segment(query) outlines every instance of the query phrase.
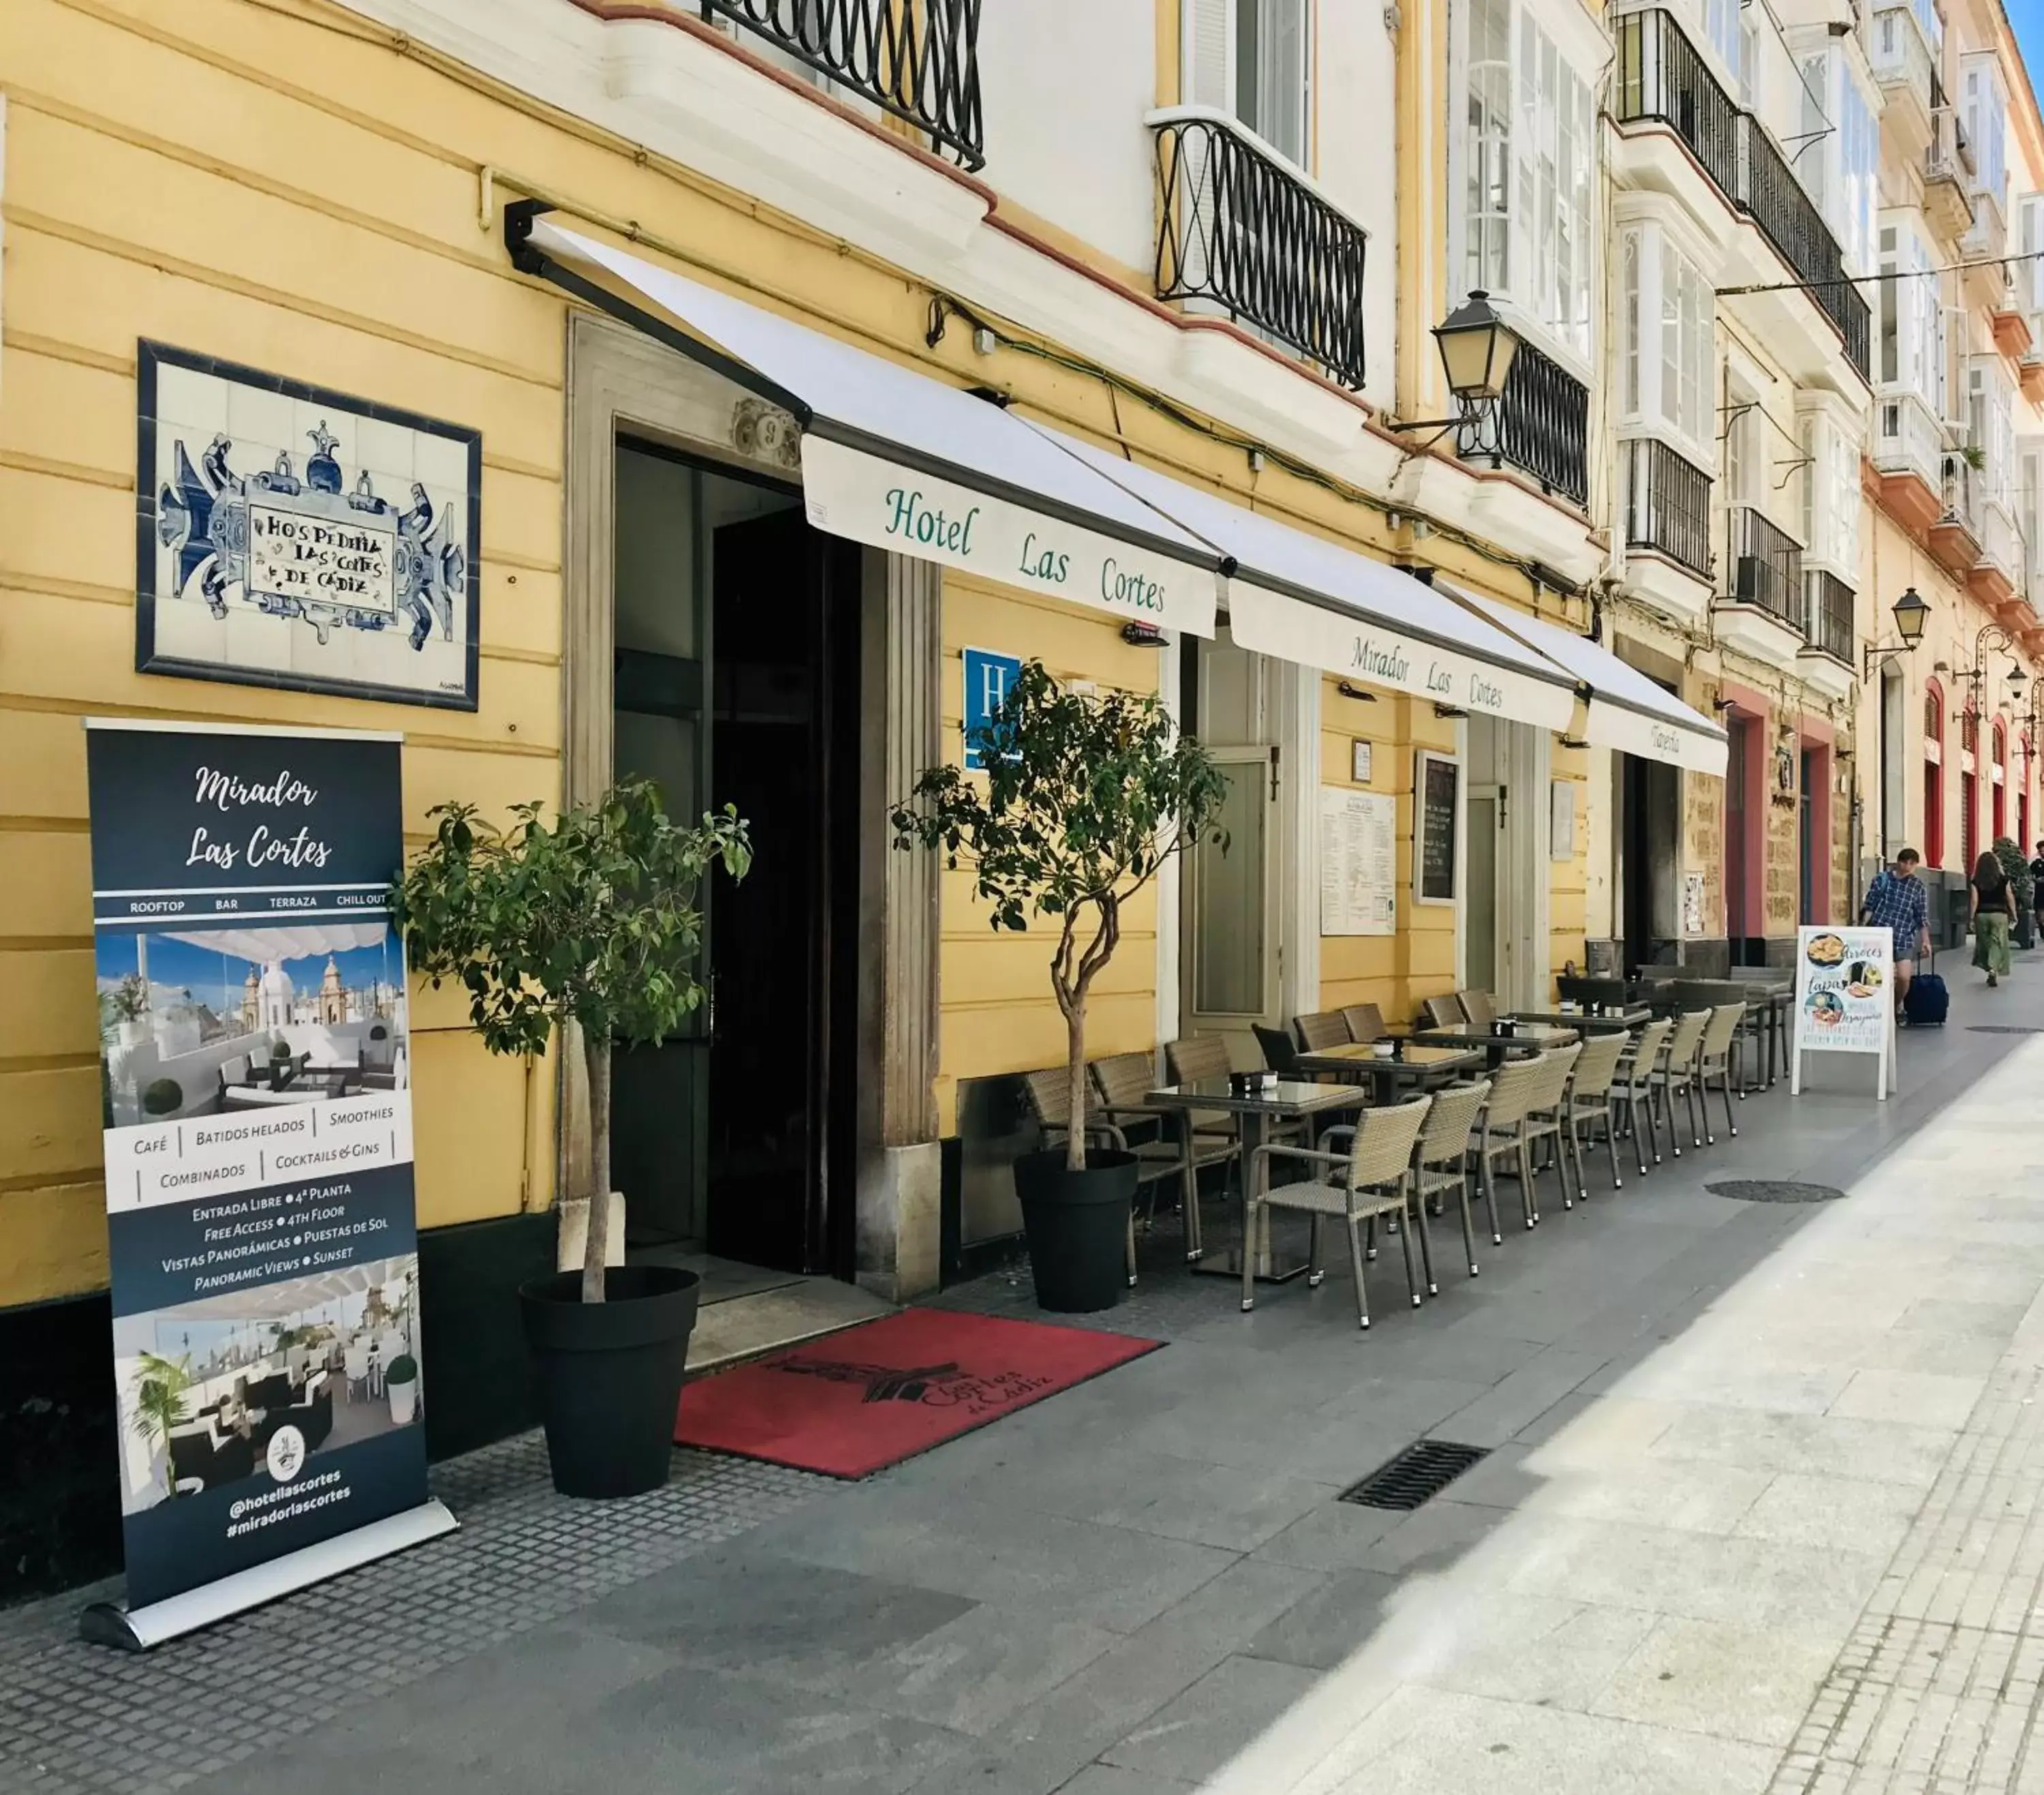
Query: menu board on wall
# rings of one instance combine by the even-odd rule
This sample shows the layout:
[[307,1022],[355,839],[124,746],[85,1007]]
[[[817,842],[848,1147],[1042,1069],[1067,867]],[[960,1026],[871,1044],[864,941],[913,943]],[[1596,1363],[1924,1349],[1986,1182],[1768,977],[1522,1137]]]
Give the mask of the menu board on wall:
[[1892,1085],[1895,1018],[1892,933],[1887,928],[1806,926],[1798,929],[1793,1051],[1791,1058],[1791,1094],[1800,1091],[1804,1051],[1871,1054],[1879,1057],[1876,1094],[1884,1101]]
[[1454,759],[1421,750],[1416,753],[1416,836],[1415,860],[1417,899],[1422,902],[1452,903],[1458,890],[1457,833],[1460,766]]
[[1389,936],[1394,932],[1396,901],[1395,798],[1340,786],[1322,786],[1320,792],[1320,933],[1324,936]]

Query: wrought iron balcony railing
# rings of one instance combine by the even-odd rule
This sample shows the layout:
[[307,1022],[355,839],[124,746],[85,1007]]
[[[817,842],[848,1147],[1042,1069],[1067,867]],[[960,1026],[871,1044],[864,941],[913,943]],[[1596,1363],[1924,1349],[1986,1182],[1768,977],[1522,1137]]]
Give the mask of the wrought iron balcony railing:
[[1711,477],[1658,439],[1639,439],[1627,443],[1627,547],[1662,552],[1706,579],[1712,572],[1709,521]]
[[720,17],[766,39],[779,50],[929,135],[933,144],[970,170],[985,164],[984,124],[976,49],[982,0],[699,0],[705,17]]
[[1807,617],[1800,546],[1756,509],[1736,505],[1727,511],[1727,598],[1763,609],[1801,634],[1805,630]]
[[1840,331],[1849,358],[1864,378],[1870,368],[1870,309],[1865,298],[1846,275],[1841,250],[1819,211],[1764,128],[1751,114],[1742,115],[1740,202],[1796,277],[1810,284],[1812,297]]
[[1720,85],[1672,13],[1659,9],[1625,14],[1615,22],[1617,40],[1617,115],[1622,121],[1658,121],[1671,126],[1728,200],[1735,199],[1738,189],[1739,108]]
[[1588,503],[1587,432],[1589,387],[1529,342],[1522,340],[1516,348],[1502,394],[1494,406],[1458,425],[1457,451],[1463,459],[1513,466],[1537,480],[1545,491],[1562,494],[1579,505]]
[[1810,645],[1848,665],[1855,664],[1854,640],[1854,594],[1844,581],[1831,573],[1812,570],[1808,575],[1808,622],[1804,631]]
[[1359,389],[1365,379],[1363,302],[1367,232],[1318,192],[1308,178],[1235,121],[1206,108],[1180,107],[1152,114],[1163,204],[1155,273],[1159,298],[1209,302],[1322,366],[1341,385]]
[[1658,8],[1624,15],[1617,21],[1617,115],[1621,123],[1655,122],[1666,124],[1687,147],[1730,205],[1750,214],[1781,258],[1839,331],[1848,356],[1863,377],[1869,374],[1871,338],[1869,304],[1846,277],[1838,244],[1765,129],[1754,115],[1739,109],[1716,79],[1672,11]]

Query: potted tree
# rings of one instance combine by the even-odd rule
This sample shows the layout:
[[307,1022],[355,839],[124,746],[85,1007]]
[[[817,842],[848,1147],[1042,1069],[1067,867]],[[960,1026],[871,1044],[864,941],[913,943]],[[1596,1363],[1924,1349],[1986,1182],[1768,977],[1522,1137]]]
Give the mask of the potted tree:
[[742,879],[752,857],[746,824],[731,808],[686,827],[667,817],[652,782],[633,778],[548,824],[537,801],[514,806],[509,828],[494,828],[466,803],[435,806],[436,835],[394,888],[393,913],[406,932],[411,967],[436,985],[455,979],[469,992],[471,1021],[492,1052],[535,1055],[578,1029],[588,1079],[590,1147],[582,1268],[532,1283],[520,1292],[526,1332],[538,1364],[541,1405],[555,1484],[564,1494],[608,1497],[638,1493],[663,1485],[697,1292],[694,1273],[653,1266],[607,1269],[612,1043],[657,1043],[680,1028],[705,994],[695,969],[703,931],[698,888],[713,865]]
[[409,1351],[395,1355],[383,1374],[394,1426],[409,1425],[413,1417],[417,1391],[417,1368],[416,1360]]
[[139,1355],[132,1381],[135,1403],[131,1420],[132,1429],[150,1451],[152,1464],[158,1452],[163,1455],[163,1478],[167,1497],[175,1499],[179,1493],[175,1467],[169,1460],[169,1440],[173,1430],[186,1424],[190,1419],[186,1397],[193,1380],[188,1358],[171,1359],[145,1351]]
[[[1026,663],[974,746],[986,761],[983,783],[952,765],[926,769],[891,817],[897,847],[943,850],[951,867],[968,866],[994,929],[1024,932],[1032,914],[1056,930],[1049,978],[1066,1028],[1070,1113],[1075,1124],[1085,1115],[1085,1023],[1089,992],[1119,945],[1123,909],[1166,861],[1213,824],[1225,796],[1225,778],[1200,744],[1182,735],[1157,698],[1113,691],[1100,695],[1066,689],[1036,661]],[[1062,1148],[1023,1155],[1014,1167],[1039,1304],[1053,1311],[1082,1312],[1112,1306],[1124,1286],[1120,1263],[1137,1165],[1128,1154],[1089,1148],[1084,1128],[1075,1124]]]
[[2027,948],[2034,944],[2034,884],[2023,847],[2009,836],[1997,836],[1991,845],[2004,874],[2010,879],[2018,911],[2011,931],[2015,946]]

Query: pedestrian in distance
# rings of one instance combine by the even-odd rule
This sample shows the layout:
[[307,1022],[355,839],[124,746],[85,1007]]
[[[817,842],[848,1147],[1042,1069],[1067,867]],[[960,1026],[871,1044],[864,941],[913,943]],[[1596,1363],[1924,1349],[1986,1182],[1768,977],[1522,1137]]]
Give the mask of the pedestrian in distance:
[[1992,988],[2011,971],[2010,938],[2015,913],[2015,888],[1993,851],[1981,853],[1972,873],[1973,945],[1972,963],[1987,973],[1987,986]]
[[2029,871],[2033,882],[2033,901],[2038,938],[2044,941],[2044,840],[2036,843],[2037,855],[2029,864]]
[[1870,883],[1862,905],[1862,921],[1868,927],[1887,927],[1891,930],[1893,951],[1896,1005],[1898,1017],[1902,1017],[1919,954],[1927,955],[1930,950],[1926,889],[1915,875],[1921,859],[1915,849],[1905,847],[1899,851],[1891,867],[1884,869]]

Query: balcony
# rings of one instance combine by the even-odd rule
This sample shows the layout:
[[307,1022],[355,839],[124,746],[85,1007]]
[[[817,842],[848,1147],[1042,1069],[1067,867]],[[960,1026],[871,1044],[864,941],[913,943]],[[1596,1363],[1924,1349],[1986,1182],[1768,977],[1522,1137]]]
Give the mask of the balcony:
[[1849,696],[1854,682],[1857,657],[1854,590],[1842,579],[1830,572],[1811,569],[1806,573],[1807,643],[1797,656],[1797,669],[1806,683],[1830,699]]
[[1743,181],[1739,199],[1778,254],[1800,279],[1814,283],[1811,295],[1839,331],[1848,358],[1865,379],[1870,369],[1870,309],[1865,299],[1845,275],[1842,252],[1817,209],[1765,130],[1751,114],[1742,114],[1740,166]]
[[1943,509],[1929,531],[1928,545],[1933,558],[1956,579],[1967,581],[1983,548],[1978,475],[1964,455],[1954,451],[1942,457]]
[[1845,275],[1839,245],[1764,128],[1753,115],[1740,110],[1717,80],[1673,13],[1658,8],[1623,15],[1614,23],[1618,51],[1615,106],[1619,123],[1665,125],[1683,143],[1729,206],[1750,217],[1795,279],[1809,283],[1808,296],[1837,329],[1848,358],[1864,379],[1869,369],[1870,313],[1869,304]]
[[1881,501],[1907,525],[1918,532],[1929,529],[1946,508],[1944,486],[1945,428],[1929,402],[1912,387],[1891,384],[1882,387],[1876,408],[1874,443],[1871,459],[1881,481]]
[[1713,608],[1713,621],[1720,641],[1785,669],[1792,668],[1804,642],[1807,605],[1800,545],[1758,510],[1749,506],[1732,506],[1725,513],[1724,582],[1720,598]]
[[2017,594],[2023,575],[2024,557],[2022,538],[2005,500],[1996,494],[1983,497],[1976,511],[1981,552],[1967,574],[1967,585],[1973,595],[1992,609],[2008,603]]
[[1956,113],[1946,106],[1934,112],[1932,140],[1923,156],[1923,208],[1927,221],[1939,240],[1957,240],[1973,228],[1973,207],[1969,190],[1972,176],[1971,158]]
[[1535,481],[1544,493],[1562,495],[1581,507],[1588,499],[1587,432],[1589,387],[1529,342],[1521,341],[1513,357],[1503,393],[1496,407],[1458,425],[1457,452],[1464,460],[1515,467]]
[[1689,148],[1723,197],[1735,204],[1739,186],[1739,107],[1721,86],[1672,12],[1658,9],[1624,14],[1613,23],[1617,44],[1616,115],[1621,122],[1654,122],[1668,125]]
[[1931,137],[1936,77],[1934,54],[1913,4],[1882,4],[1874,11],[1869,48],[1873,70],[1884,97],[1882,125],[1893,136],[1905,160],[1921,156]]
[[1711,476],[1658,440],[1641,439],[1624,444],[1627,462],[1627,549],[1663,555],[1700,578],[1708,579],[1712,570],[1709,522]]
[[705,18],[720,18],[761,37],[783,54],[927,134],[933,147],[970,171],[984,166],[984,125],[976,55],[982,0],[697,0]]
[[1363,302],[1367,232],[1322,195],[1308,176],[1233,118],[1208,108],[1179,107],[1152,113],[1163,205],[1155,275],[1159,298],[1218,307],[1233,320],[1266,334],[1323,367],[1341,385],[1360,389],[1365,379]]

